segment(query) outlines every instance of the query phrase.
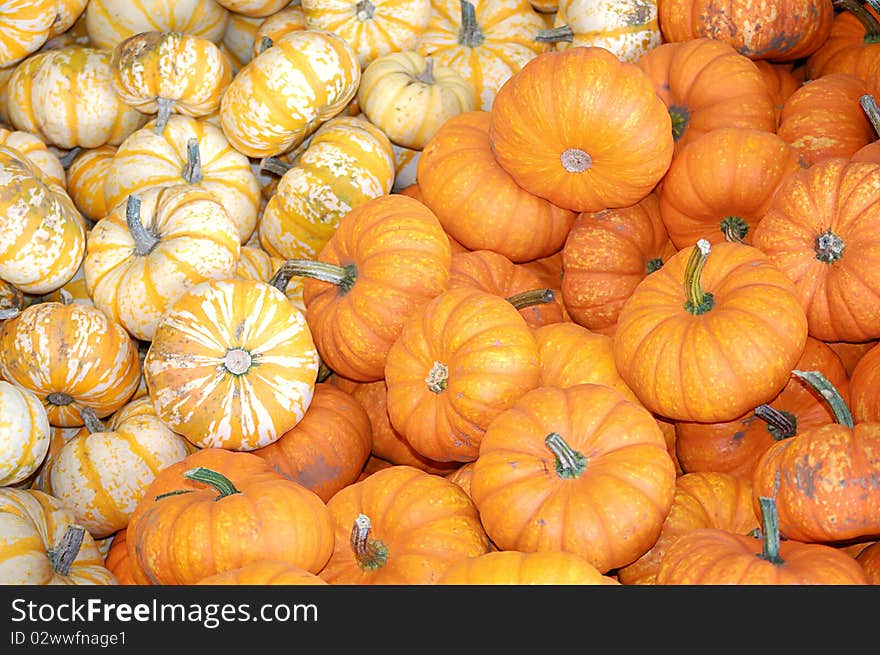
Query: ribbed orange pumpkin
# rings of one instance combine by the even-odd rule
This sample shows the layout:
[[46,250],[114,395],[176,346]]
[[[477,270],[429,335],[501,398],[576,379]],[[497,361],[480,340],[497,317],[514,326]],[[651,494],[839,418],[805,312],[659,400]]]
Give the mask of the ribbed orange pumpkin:
[[492,421],[482,440],[471,483],[471,494],[487,533],[499,549],[529,552],[562,550],[582,556],[603,574],[638,559],[655,543],[673,500],[676,473],[661,432],[650,412],[605,385],[583,384],[563,389],[545,386],[530,391]]
[[706,422],[731,420],[771,399],[784,387],[806,344],[807,320],[790,279],[756,247],[727,241],[713,245],[702,239],[696,245],[679,251],[660,269],[644,279],[621,310],[613,340],[614,356],[619,373],[648,409],[669,419]]
[[581,556],[566,551],[520,552],[512,550],[490,552],[469,559],[457,561],[450,566],[436,583],[442,585],[620,585],[616,579],[603,575],[591,564]]
[[576,211],[597,211],[607,208],[633,205],[649,193],[664,175],[670,163],[674,147],[670,117],[662,100],[653,90],[652,79],[634,64],[622,61],[602,47],[585,46],[540,54],[531,60],[499,89],[490,112],[489,140],[497,161],[520,186],[558,206]]
[[325,585],[329,584],[316,574],[284,561],[274,560],[258,560],[239,567],[223,571],[206,577],[193,584],[200,585],[247,585],[251,586],[260,585]]
[[861,422],[880,422],[880,380],[880,344],[874,344],[868,351],[864,353],[855,366],[850,377],[850,405],[854,420]]

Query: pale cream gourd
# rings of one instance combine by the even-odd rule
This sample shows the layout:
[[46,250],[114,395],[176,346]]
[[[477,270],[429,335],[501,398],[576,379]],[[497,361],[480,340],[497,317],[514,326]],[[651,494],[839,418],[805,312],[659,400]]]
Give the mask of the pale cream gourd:
[[50,428],[46,411],[38,397],[30,390],[0,380],[0,487],[10,486],[25,480],[38,470],[47,454],[50,441]]

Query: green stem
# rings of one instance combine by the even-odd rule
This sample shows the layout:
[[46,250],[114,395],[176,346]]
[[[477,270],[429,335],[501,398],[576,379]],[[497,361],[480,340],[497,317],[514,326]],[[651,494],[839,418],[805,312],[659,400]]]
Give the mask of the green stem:
[[749,229],[748,223],[740,217],[731,214],[720,221],[720,228],[727,241],[732,242],[743,243]]
[[460,0],[461,20],[461,27],[458,33],[458,43],[463,46],[473,48],[480,46],[485,41],[485,37],[477,22],[475,8],[473,4],[467,0]]
[[663,267],[664,261],[660,258],[653,258],[647,262],[646,267],[646,274],[650,274],[658,270]]
[[355,265],[339,266],[323,262],[305,259],[291,259],[284,262],[272,278],[269,283],[282,291],[286,290],[288,284],[291,278],[295,276],[306,277],[336,285],[343,293],[347,293],[355,284],[357,276],[357,269]]
[[708,240],[700,239],[693,248],[687,263],[684,275],[686,301],[684,307],[686,311],[694,315],[700,315],[711,310],[714,305],[714,299],[711,293],[704,292],[701,285],[701,276],[709,255],[711,246]]
[[219,500],[227,496],[240,493],[229,479],[220,473],[203,467],[197,467],[182,473],[185,478],[207,484],[217,490],[219,494],[215,500]]
[[541,288],[518,293],[505,299],[512,304],[518,310],[540,304],[548,304],[556,301],[556,295],[553,289],[546,288]]
[[260,43],[258,54],[261,54],[270,48],[274,46],[273,40],[268,36],[262,36]]
[[374,571],[385,565],[388,558],[388,548],[382,541],[374,539],[370,536],[371,522],[368,516],[361,513],[356,518],[353,524],[350,539],[350,544],[359,567],[365,571]]
[[778,441],[795,436],[797,433],[797,417],[792,413],[774,408],[766,404],[762,404],[754,409],[755,415],[764,420],[767,424],[767,428],[774,439]]
[[845,401],[838,390],[834,386],[820,371],[813,371],[793,370],[792,374],[805,381],[810,387],[818,392],[831,408],[836,422],[850,428],[854,428],[854,422],[853,417]]
[[780,533],[779,528],[778,513],[775,501],[771,498],[763,497],[759,497],[759,504],[761,509],[762,527],[762,553],[761,558],[771,563],[779,565],[783,563],[780,553]]
[[182,171],[182,176],[188,184],[198,184],[204,179],[201,164],[200,152],[197,139],[192,137],[187,140],[187,162]]
[[814,246],[814,250],[816,254],[816,259],[827,264],[831,264],[837,261],[841,258],[846,245],[842,238],[829,229],[817,237]]
[[535,41],[541,42],[552,43],[564,42],[571,43],[574,39],[574,33],[572,28],[568,24],[556,27],[539,30],[536,34]]
[[[862,3],[857,0],[834,0],[833,5],[837,8],[845,10],[858,19],[865,29],[865,34],[863,38],[863,43],[867,44],[871,44],[880,42],[880,25],[874,16]],[[867,4],[876,12],[880,12],[880,4],[875,0],[867,0]]]
[[560,478],[567,479],[573,479],[578,477],[586,470],[587,462],[587,458],[581,453],[572,449],[558,432],[551,432],[545,439],[545,443],[551,452],[555,457],[556,462],[555,469]]
[[678,141],[683,135],[689,122],[690,114],[689,110],[682,106],[674,105],[669,107],[668,111],[670,115],[672,127],[672,132],[674,141]]
[[85,535],[85,530],[82,526],[76,525],[68,525],[59,543],[52,548],[47,553],[51,567],[56,574],[61,576],[65,576],[69,575],[71,569],[79,554]]
[[134,254],[137,256],[145,256],[151,253],[158,243],[160,239],[143,225],[140,216],[141,201],[136,195],[129,195],[126,206],[126,222],[130,233],[135,243],[134,248]]

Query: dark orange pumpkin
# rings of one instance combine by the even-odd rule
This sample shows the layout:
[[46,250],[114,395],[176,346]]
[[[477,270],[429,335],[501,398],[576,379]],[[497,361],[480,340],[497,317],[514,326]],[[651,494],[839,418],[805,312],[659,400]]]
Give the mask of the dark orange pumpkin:
[[861,0],[835,0],[835,5],[843,10],[835,15],[829,35],[821,46],[806,59],[805,68],[807,79],[814,80],[831,73],[847,73],[856,75],[867,81],[864,71],[880,60],[880,16],[876,10]]
[[279,560],[258,560],[239,567],[223,571],[206,577],[194,583],[196,585],[247,585],[251,586],[260,585],[328,585],[325,581],[316,574],[296,566],[288,562]]
[[880,344],[874,344],[858,361],[853,370],[850,380],[850,406],[855,421],[862,422],[880,422]]
[[790,63],[772,62],[763,59],[754,61],[766,83],[773,99],[778,128],[779,117],[785,102],[804,82],[804,67],[800,65],[796,66]]

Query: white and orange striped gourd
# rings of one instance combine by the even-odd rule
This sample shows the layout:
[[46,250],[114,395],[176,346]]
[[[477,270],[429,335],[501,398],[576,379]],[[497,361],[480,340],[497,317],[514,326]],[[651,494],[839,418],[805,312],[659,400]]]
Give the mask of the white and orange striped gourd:
[[281,10],[292,2],[290,0],[217,0],[218,3],[235,14],[250,17],[263,18],[271,15]]
[[66,172],[68,194],[82,214],[91,221],[97,221],[107,213],[108,209],[105,199],[104,186],[107,172],[117,150],[116,146],[104,145],[96,148],[83,149],[76,153],[69,165]]
[[84,11],[88,0],[3,0],[0,4],[0,68],[6,68],[14,65],[40,49],[49,39],[67,30]]
[[256,57],[264,49],[288,33],[306,29],[304,13],[300,4],[292,4],[262,20],[253,38],[251,58]]
[[14,148],[32,163],[49,183],[53,184],[66,189],[67,182],[66,173],[62,164],[57,155],[49,149],[44,142],[29,132],[18,130],[10,130],[0,127],[0,145],[5,145]]
[[0,380],[0,487],[9,486],[23,481],[37,471],[47,454],[50,442],[50,428],[46,411],[38,397],[30,390]]
[[135,338],[148,341],[152,339],[157,323],[171,301],[186,289],[206,280],[231,276],[239,256],[240,242],[236,226],[216,196],[204,189],[189,185],[154,186],[133,194],[98,221],[89,233],[83,268],[87,287],[95,305],[116,321]]

